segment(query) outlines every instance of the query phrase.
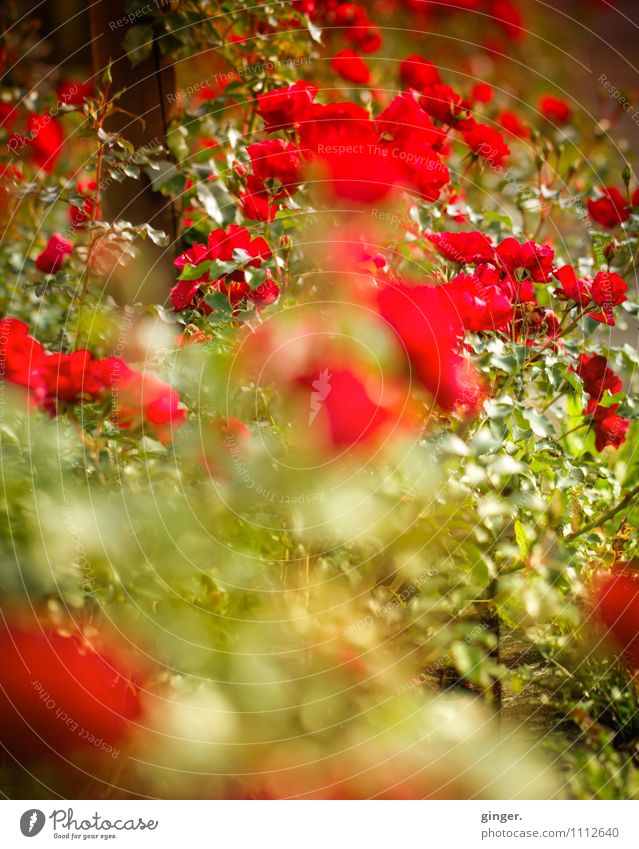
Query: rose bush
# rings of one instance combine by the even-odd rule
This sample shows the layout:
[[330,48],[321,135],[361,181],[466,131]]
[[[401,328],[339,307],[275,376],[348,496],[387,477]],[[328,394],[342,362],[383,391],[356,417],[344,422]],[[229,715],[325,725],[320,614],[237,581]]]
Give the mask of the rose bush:
[[[3,651],[10,660],[0,668],[2,775],[7,788],[26,797],[91,794],[87,773],[122,796],[225,798],[410,798],[635,797],[639,791],[637,689],[637,403],[636,288],[639,189],[602,116],[593,134],[589,116],[561,88],[548,92],[553,62],[529,36],[529,27],[546,26],[515,1],[306,3],[252,9],[224,0],[216,16],[159,7],[122,27],[122,44],[133,71],[152,55],[165,67],[179,60],[178,86],[161,106],[178,105],[160,138],[133,146],[111,65],[71,79],[42,75],[23,60],[34,33],[21,18],[8,33],[2,96],[0,406]],[[132,198],[163,203],[176,238],[137,213]],[[445,45],[424,35],[433,27],[464,36]],[[504,82],[503,63],[526,53],[526,62]],[[531,76],[529,52],[549,67],[544,79]],[[114,213],[121,186],[133,193]],[[76,741],[67,719],[88,732]]]

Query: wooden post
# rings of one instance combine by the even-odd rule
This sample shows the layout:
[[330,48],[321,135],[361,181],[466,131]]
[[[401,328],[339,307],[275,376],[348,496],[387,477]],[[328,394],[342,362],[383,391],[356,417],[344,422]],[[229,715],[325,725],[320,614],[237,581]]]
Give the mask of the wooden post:
[[[127,17],[123,0],[95,0],[89,7],[94,79],[99,81],[104,70],[111,62],[112,92],[125,90],[118,100],[118,106],[127,113],[116,113],[107,123],[105,130],[120,133],[137,148],[165,144],[168,127],[175,114],[175,73],[173,64],[162,59],[156,40],[148,58],[133,67],[122,45],[130,26],[152,23],[152,19],[137,18],[134,23],[123,22]],[[111,180],[103,191],[102,198],[105,219],[109,221],[121,218],[136,224],[148,223],[153,227],[164,231],[169,239],[169,247],[161,248],[148,242],[144,243],[145,262],[153,271],[146,281],[144,273],[131,289],[136,291],[136,300],[163,300],[173,276],[172,260],[175,255],[177,224],[174,208],[167,198],[152,190],[150,180],[144,174],[137,180],[127,178],[121,183]]]

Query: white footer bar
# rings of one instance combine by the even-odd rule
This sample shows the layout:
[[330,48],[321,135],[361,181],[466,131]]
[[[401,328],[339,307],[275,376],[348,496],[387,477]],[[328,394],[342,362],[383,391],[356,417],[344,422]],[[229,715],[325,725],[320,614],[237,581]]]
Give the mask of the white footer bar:
[[639,845],[639,801],[507,801],[84,801],[12,801],[0,801],[0,845],[6,849],[77,845],[111,845],[120,849],[149,846],[189,849],[220,847],[227,849],[336,849],[355,847],[369,849],[395,849],[400,846],[439,849],[486,847],[593,847],[597,849],[637,849]]

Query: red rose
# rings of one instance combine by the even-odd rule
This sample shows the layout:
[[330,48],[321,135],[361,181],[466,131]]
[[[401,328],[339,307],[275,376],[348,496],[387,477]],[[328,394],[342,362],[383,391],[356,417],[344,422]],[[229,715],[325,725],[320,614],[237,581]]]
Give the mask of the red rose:
[[176,268],[181,271],[188,265],[195,266],[210,259],[210,250],[208,246],[200,243],[194,243],[189,249],[181,254],[173,261]]
[[461,264],[475,264],[493,261],[495,254],[495,250],[487,236],[477,231],[468,232],[443,232],[439,233],[427,232],[425,237],[434,244],[440,254],[449,260]]
[[398,144],[389,142],[392,158],[403,166],[403,174],[402,183],[419,194],[424,199],[432,202],[438,199],[441,191],[450,181],[450,173],[448,167],[436,151],[416,133],[401,140]]
[[370,70],[364,61],[352,49],[345,49],[332,58],[331,65],[334,71],[345,80],[357,84],[367,84],[370,79]]
[[601,188],[599,197],[595,199],[588,199],[588,211],[593,221],[608,229],[612,229],[622,223],[628,220],[630,215],[628,204],[621,193],[617,188]]
[[601,577],[596,581],[594,596],[594,612],[597,619],[606,630],[610,639],[620,651],[626,663],[633,672],[639,669],[639,576],[635,570],[635,564],[622,564],[617,565],[611,573]]
[[572,114],[572,109],[569,103],[563,100],[550,95],[545,95],[539,99],[539,110],[543,117],[550,121],[560,124],[564,124],[570,121]]
[[18,119],[18,108],[17,104],[0,100],[0,127],[9,132],[15,124]]
[[34,393],[40,398],[44,398],[45,390],[44,384],[40,373],[40,365],[46,355],[42,345],[29,334],[27,325],[15,318],[5,318],[0,321],[0,377],[12,383],[25,387]]
[[211,232],[208,237],[208,245],[210,253],[210,259],[219,259],[223,261],[233,261],[235,251],[241,251],[248,256],[243,260],[249,267],[259,268],[263,261],[267,261],[272,255],[271,249],[265,239],[261,237],[252,238],[248,229],[239,225],[231,224],[226,231],[221,228]]
[[622,382],[607,365],[607,357],[595,354],[581,354],[576,372],[584,382],[584,388],[594,401],[599,402],[607,390],[613,395],[622,390]]
[[503,129],[510,134],[521,139],[529,138],[530,134],[530,128],[513,112],[509,110],[504,110],[497,116],[497,120]]
[[263,181],[253,175],[248,175],[246,183],[246,191],[240,194],[239,198],[243,215],[250,220],[263,221],[272,221],[280,207],[270,202],[268,192]]
[[593,408],[589,406],[583,413],[590,416],[590,424],[595,428],[595,444],[597,451],[602,451],[607,447],[619,448],[625,441],[629,425],[629,421],[618,415],[619,404],[615,404],[609,407],[605,407],[598,405]]
[[400,63],[400,79],[404,87],[422,91],[427,87],[441,83],[441,79],[439,73],[433,63],[417,55],[411,55]]
[[495,166],[500,166],[503,162],[504,158],[510,154],[510,149],[506,143],[504,137],[496,130],[489,126],[481,124],[477,124],[470,129],[463,132],[463,138],[475,155],[481,157]]
[[93,219],[95,211],[95,217],[99,218],[101,211],[97,204],[96,198],[97,190],[97,186],[94,180],[88,181],[81,181],[76,184],[76,190],[78,194],[86,198],[83,202],[81,207],[71,205],[69,208],[69,216],[73,229],[81,229],[85,224]]
[[268,130],[274,130],[292,126],[305,120],[316,95],[318,88],[302,80],[292,85],[276,89],[257,96],[257,112],[264,120]]
[[247,296],[248,300],[252,301],[258,309],[271,305],[276,301],[280,294],[279,288],[272,277],[268,276],[265,280],[251,291]]
[[592,279],[588,277],[584,278],[577,278],[576,273],[571,266],[565,265],[553,272],[554,276],[561,282],[561,289],[557,290],[557,295],[562,299],[576,300],[583,307],[587,306],[592,300],[591,287],[592,283]]
[[58,86],[56,92],[58,100],[62,104],[78,106],[82,106],[86,97],[92,97],[94,93],[94,87],[93,83],[89,81],[85,82],[70,80],[64,80]]
[[348,146],[374,144],[378,142],[378,135],[368,112],[363,107],[349,101],[337,103],[324,104],[314,104],[310,111],[308,120],[299,127],[300,147],[309,158],[318,154],[325,154],[327,150]]
[[91,368],[91,354],[85,350],[78,350],[69,355],[61,353],[51,354],[42,359],[39,368],[39,374],[44,384],[46,394],[41,402],[41,406],[52,414],[57,414],[57,401],[63,401],[70,404],[78,404],[85,398],[92,399],[98,397],[103,388],[103,384],[98,380],[96,374]]
[[298,149],[294,144],[275,138],[250,145],[247,150],[255,176],[263,181],[268,179],[279,181],[286,190],[293,193],[301,180],[302,159]]
[[200,292],[200,287],[208,283],[210,279],[206,275],[196,280],[186,280],[178,281],[170,290],[169,296],[175,312],[178,312],[187,308],[200,309],[204,293]]
[[628,287],[624,280],[617,274],[613,272],[598,272],[591,284],[591,293],[594,303],[602,307],[601,312],[590,313],[591,317],[612,326],[616,324],[613,313],[613,307],[621,304],[627,300],[626,293]]
[[474,85],[472,89],[471,96],[473,100],[482,103],[488,103],[494,98],[494,90],[492,86],[486,83],[479,83]]
[[477,375],[472,364],[459,353],[463,329],[461,321],[442,288],[426,286],[408,286],[401,284],[388,284],[378,291],[378,303],[381,316],[395,332],[410,363],[420,381],[439,405],[446,410],[463,409],[469,412],[476,412],[481,396],[481,391]]
[[488,7],[488,14],[492,16],[497,24],[501,27],[509,38],[516,41],[522,40],[527,35],[524,25],[524,21],[519,6],[514,3],[513,0],[490,0]]
[[118,385],[121,380],[129,378],[133,371],[123,359],[116,357],[108,357],[95,360],[90,365],[92,379],[105,390],[110,391],[113,387]]
[[431,145],[438,145],[442,140],[444,135],[442,130],[436,127],[426,113],[420,106],[413,92],[405,92],[394,98],[388,106],[376,117],[375,122],[379,133],[392,136],[395,141],[407,140],[412,138]]
[[94,758],[102,746],[118,746],[126,735],[131,723],[142,714],[139,685],[139,674],[132,671],[113,649],[98,648],[77,632],[59,631],[37,624],[5,623],[0,628],[0,735],[2,744],[20,761],[47,759],[57,755],[67,758],[76,750],[90,750]]
[[370,204],[380,201],[386,197],[399,182],[402,172],[395,161],[389,157],[385,159],[363,148],[351,153],[328,155],[322,157],[321,161],[325,167],[326,187],[330,190],[331,202],[336,203],[338,199],[361,204]]
[[62,126],[58,120],[50,114],[38,115],[31,113],[27,120],[28,138],[34,160],[38,166],[47,172],[52,172],[62,151],[64,140]]
[[420,105],[429,115],[442,123],[452,125],[465,113],[465,108],[463,98],[448,85],[438,83],[430,86],[424,90],[424,94],[420,101]]
[[213,272],[205,269],[200,277],[190,280],[181,280],[171,289],[170,298],[176,312],[189,307],[199,310],[208,315],[212,308],[203,300],[206,294],[204,287],[212,286],[229,297],[229,302],[235,306],[249,294],[250,289],[245,280],[245,269],[251,267],[258,268],[271,257],[272,253],[268,243],[262,237],[252,238],[247,228],[232,224],[225,230],[220,228],[210,233],[207,240],[207,245],[197,243],[174,260],[175,266],[182,272],[186,266],[196,267],[201,263],[217,260],[224,262],[236,262],[238,267],[227,274],[215,277]]
[[520,246],[520,267],[524,268],[529,273],[532,280],[539,283],[548,282],[553,270],[554,252],[553,248],[547,245],[539,245],[533,241],[529,241]]
[[345,30],[345,35],[348,41],[355,45],[360,52],[367,53],[372,53],[376,51],[381,47],[382,43],[380,32],[378,27],[374,26],[368,17],[366,11],[360,6],[355,6],[358,11],[354,23]]
[[65,256],[72,253],[73,249],[72,243],[60,235],[55,233],[48,241],[46,248],[39,254],[35,261],[36,268],[41,271],[47,274],[54,274],[60,270],[65,260]]
[[178,393],[154,375],[129,370],[114,380],[111,388],[113,392],[113,421],[116,426],[125,429],[141,427],[165,445],[170,441],[173,429],[181,427],[186,418],[186,410],[180,406],[180,398]]
[[366,204],[381,200],[398,184],[403,172],[400,161],[392,156],[387,147],[379,142],[379,134],[365,109],[349,102],[333,104],[324,107],[314,106],[313,119],[300,129],[300,136],[308,157],[318,165],[319,179],[323,178],[333,201],[340,198]]
[[488,331],[501,330],[512,321],[514,312],[511,300],[499,285],[499,275],[488,266],[482,266],[487,271],[479,271],[475,274],[459,274],[442,287],[443,292],[449,296],[465,328],[472,331]]
[[[271,249],[265,239],[259,237],[252,239],[248,229],[232,223],[227,229],[219,228],[208,234],[207,245],[196,243],[189,249],[174,260],[174,265],[181,271],[188,265],[196,266],[201,263],[212,260],[218,260],[226,262],[235,261],[239,264],[257,268],[272,255]],[[236,251],[241,251],[245,256],[237,258]]]
[[377,441],[393,429],[403,424],[400,403],[398,411],[384,400],[384,392],[388,393],[388,386],[377,385],[368,377],[363,379],[350,368],[334,367],[329,365],[297,378],[297,382],[311,391],[310,402],[309,427],[316,429],[324,425],[332,448],[346,448],[366,442]]

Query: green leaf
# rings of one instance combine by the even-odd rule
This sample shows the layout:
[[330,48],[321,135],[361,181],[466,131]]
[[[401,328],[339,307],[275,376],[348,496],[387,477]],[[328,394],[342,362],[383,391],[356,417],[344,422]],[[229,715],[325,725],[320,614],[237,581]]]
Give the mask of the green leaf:
[[205,276],[212,266],[214,262],[208,261],[206,262],[202,262],[196,265],[186,265],[179,276],[179,280],[188,281],[195,280]]
[[554,436],[555,432],[553,426],[547,418],[536,410],[532,408],[527,408],[522,411],[524,416],[529,423],[534,434],[539,437],[547,437]]
[[122,164],[121,168],[125,175],[131,178],[136,179],[138,178],[140,173],[140,169],[138,166]]
[[[227,297],[218,290],[215,290],[207,295],[205,299],[207,304],[217,311],[217,318],[223,318],[232,315],[233,309]],[[215,312],[209,317],[209,321],[216,321],[216,316]]]
[[139,227],[142,237],[147,236],[156,246],[164,246],[168,245],[168,237],[166,233],[145,223]]
[[220,227],[224,222],[224,217],[218,201],[212,188],[205,183],[198,183],[196,190],[196,194],[200,203],[202,203],[207,215],[215,221]]
[[234,262],[240,265],[250,262],[253,258],[246,250],[238,248],[234,249],[232,254]]
[[169,150],[180,163],[189,157],[189,148],[186,141],[188,134],[187,130],[179,122],[175,121],[169,127],[166,138],[166,143]]
[[133,67],[135,67],[149,57],[152,48],[154,35],[152,27],[147,25],[130,27],[123,41],[123,46]]
[[530,545],[523,524],[517,519],[514,520],[514,531],[517,544],[523,556],[526,557],[530,554]]

